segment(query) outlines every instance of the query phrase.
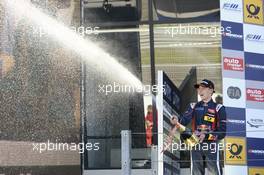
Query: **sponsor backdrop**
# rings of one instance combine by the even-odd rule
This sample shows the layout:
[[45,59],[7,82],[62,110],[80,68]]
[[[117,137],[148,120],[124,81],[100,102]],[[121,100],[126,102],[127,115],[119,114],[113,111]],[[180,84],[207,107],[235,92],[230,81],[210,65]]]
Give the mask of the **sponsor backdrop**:
[[241,174],[246,175],[264,175],[264,88],[264,0],[220,0],[221,14],[222,38],[222,65],[223,87],[223,96],[227,114],[227,136],[225,140],[229,147],[225,152],[225,175]]
[[[175,86],[168,76],[162,71],[158,71],[158,86],[159,92],[156,98],[156,105],[158,113],[158,150],[158,175],[176,175],[180,173],[180,163],[178,162],[180,159],[180,151],[172,150],[170,146],[168,149],[163,152],[164,147],[164,143],[168,143],[166,141],[172,126],[170,123],[170,119],[172,114],[179,116],[179,113],[181,101],[180,93],[179,89]],[[179,134],[173,138],[173,142],[179,144],[180,142],[180,138]],[[164,91],[160,90],[164,88]]]

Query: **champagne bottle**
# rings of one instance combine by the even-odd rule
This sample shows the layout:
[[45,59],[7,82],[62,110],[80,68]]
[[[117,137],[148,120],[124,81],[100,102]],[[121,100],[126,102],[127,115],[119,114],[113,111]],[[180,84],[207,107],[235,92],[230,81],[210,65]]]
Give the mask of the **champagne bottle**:
[[182,125],[178,122],[177,123],[175,126],[180,133],[185,143],[186,144],[191,147],[192,147],[199,143],[199,139],[192,131],[192,130]]

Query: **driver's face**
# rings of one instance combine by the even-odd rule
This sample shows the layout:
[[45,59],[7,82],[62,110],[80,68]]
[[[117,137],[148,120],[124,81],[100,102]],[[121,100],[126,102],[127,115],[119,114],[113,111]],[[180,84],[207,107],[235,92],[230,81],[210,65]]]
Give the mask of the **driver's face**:
[[200,85],[199,88],[197,88],[198,95],[200,96],[202,100],[209,100],[211,98],[213,91],[213,90],[209,88],[202,85]]

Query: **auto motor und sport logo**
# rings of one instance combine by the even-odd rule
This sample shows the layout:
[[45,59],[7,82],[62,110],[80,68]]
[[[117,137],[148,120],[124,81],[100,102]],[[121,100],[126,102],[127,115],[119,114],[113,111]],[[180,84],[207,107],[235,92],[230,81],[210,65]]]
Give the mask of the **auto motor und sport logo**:
[[244,60],[240,58],[228,57],[224,57],[223,61],[224,65],[224,69],[226,70],[239,71],[243,71],[244,69]]
[[238,5],[240,4],[232,3],[224,3],[222,9],[234,11],[241,11],[242,10],[240,6]]
[[264,42],[264,38],[263,35],[253,34],[248,34],[247,33],[246,38],[247,41],[258,42]]
[[264,125],[264,120],[262,119],[251,119],[247,121],[247,124],[251,127],[256,128],[263,127]]
[[264,89],[263,89],[247,88],[246,91],[247,100],[252,101],[260,102],[264,102]]
[[242,94],[240,88],[231,86],[229,88],[228,86],[227,93],[228,97],[232,99],[239,99],[240,98]]

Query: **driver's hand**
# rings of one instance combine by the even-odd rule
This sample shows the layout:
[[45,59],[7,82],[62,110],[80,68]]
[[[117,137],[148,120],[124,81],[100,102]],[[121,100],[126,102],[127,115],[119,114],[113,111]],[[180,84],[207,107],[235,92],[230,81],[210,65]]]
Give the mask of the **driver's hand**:
[[170,120],[170,121],[172,125],[176,125],[178,122],[178,117],[176,115],[172,115],[171,119]]
[[194,134],[199,137],[201,134],[201,132],[200,132],[196,130],[195,129]]
[[204,132],[200,132],[196,130],[195,129],[194,134],[199,138],[199,142],[202,143],[204,141],[205,137],[205,133]]
[[199,137],[199,142],[202,143],[203,142],[205,138],[205,134],[203,133],[201,133]]

